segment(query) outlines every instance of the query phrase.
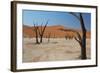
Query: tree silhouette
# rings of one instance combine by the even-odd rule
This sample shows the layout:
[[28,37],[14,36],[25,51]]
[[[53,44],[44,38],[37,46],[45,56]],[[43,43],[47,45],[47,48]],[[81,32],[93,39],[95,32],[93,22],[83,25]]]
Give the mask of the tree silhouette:
[[78,44],[79,43],[81,47],[81,59],[87,59],[86,52],[86,30],[83,17],[81,12],[80,14],[79,12],[79,16],[72,12],[69,13],[71,14],[77,18],[80,22],[81,27],[82,31],[82,38],[79,33],[77,33],[78,37],[78,39],[76,37],[75,40],[77,40]]
[[35,23],[33,23],[34,25],[34,29],[33,29],[35,32],[36,44],[39,44],[38,35],[38,28],[39,30],[38,25],[37,27]]
[[50,41],[51,33],[48,33],[48,44]]
[[[48,20],[43,27],[43,22],[40,27],[38,26],[39,25],[33,22],[34,26],[35,36],[36,40],[36,44],[38,44],[42,43],[44,33],[48,23]],[[40,37],[40,42],[39,40]]]
[[38,29],[39,34],[40,38],[40,43],[42,43],[43,36],[48,23],[48,20],[45,24],[45,25],[43,28],[43,23],[41,24],[40,29]]

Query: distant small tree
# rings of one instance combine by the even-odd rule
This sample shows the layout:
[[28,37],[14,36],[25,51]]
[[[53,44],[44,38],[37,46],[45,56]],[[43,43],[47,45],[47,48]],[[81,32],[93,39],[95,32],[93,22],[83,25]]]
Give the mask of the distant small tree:
[[48,42],[50,42],[50,38],[51,34],[50,32],[48,35]]
[[68,38],[66,34],[65,38],[67,41]]
[[56,38],[55,33],[53,37],[54,38]]

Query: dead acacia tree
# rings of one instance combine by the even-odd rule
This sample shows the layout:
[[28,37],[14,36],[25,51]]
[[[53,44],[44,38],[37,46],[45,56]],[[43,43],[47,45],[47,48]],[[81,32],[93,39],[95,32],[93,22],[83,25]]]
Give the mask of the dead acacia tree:
[[[48,23],[48,20],[43,27],[43,22],[40,27],[36,24],[34,23],[33,22],[34,26],[35,36],[36,40],[36,44],[38,44],[42,43],[43,36]],[[40,37],[40,42],[39,40]]]
[[50,32],[48,35],[48,44],[50,42],[50,38],[51,34]]
[[[81,12],[80,14],[79,12],[79,16],[76,14],[72,12],[69,13],[71,14],[77,18],[80,22],[81,27],[82,31],[82,37],[79,39],[75,38],[79,43],[81,46],[81,59],[87,59],[86,52],[86,30],[83,17]],[[80,37],[80,34],[77,33],[79,37]]]
[[45,24],[45,26],[43,26],[43,23],[41,24],[40,29],[38,29],[39,34],[40,38],[40,43],[42,43],[44,33],[48,23],[48,20]]
[[34,25],[34,29],[33,29],[35,32],[36,44],[39,44],[38,35],[38,28],[39,30],[38,25],[37,27],[35,23],[33,23]]

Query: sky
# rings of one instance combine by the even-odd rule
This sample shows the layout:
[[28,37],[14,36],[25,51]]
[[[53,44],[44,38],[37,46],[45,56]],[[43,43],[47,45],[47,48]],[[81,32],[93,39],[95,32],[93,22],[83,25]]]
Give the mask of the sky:
[[[48,20],[48,25],[46,26],[60,25],[64,26],[65,27],[77,29],[80,29],[81,28],[80,23],[80,22],[76,17],[71,14],[68,13],[70,12],[63,12],[59,11],[61,12],[57,11],[43,11],[29,10],[23,10],[22,17],[22,21],[24,25],[30,26],[34,26],[33,22],[34,23],[39,25],[38,26],[42,24],[42,23],[45,24]],[[90,31],[91,27],[91,13],[82,13],[82,15],[84,20],[85,26],[88,31]],[[74,12],[75,14],[79,16],[79,13],[77,12],[78,13]]]

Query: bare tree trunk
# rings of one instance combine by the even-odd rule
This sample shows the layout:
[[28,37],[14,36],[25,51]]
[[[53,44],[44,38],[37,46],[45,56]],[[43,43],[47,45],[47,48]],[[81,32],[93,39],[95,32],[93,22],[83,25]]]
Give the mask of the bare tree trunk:
[[86,52],[86,28],[85,27],[83,18],[81,12],[80,14],[80,20],[82,31],[82,41],[81,54],[81,59],[87,59]]
[[42,43],[42,40],[43,36],[40,36],[40,43]]
[[36,44],[39,44],[38,37],[38,30],[37,32],[38,28],[37,26],[36,30],[35,34],[36,32]]
[[34,28],[36,41],[36,44],[39,44],[38,37],[38,25],[37,27],[34,23]]

